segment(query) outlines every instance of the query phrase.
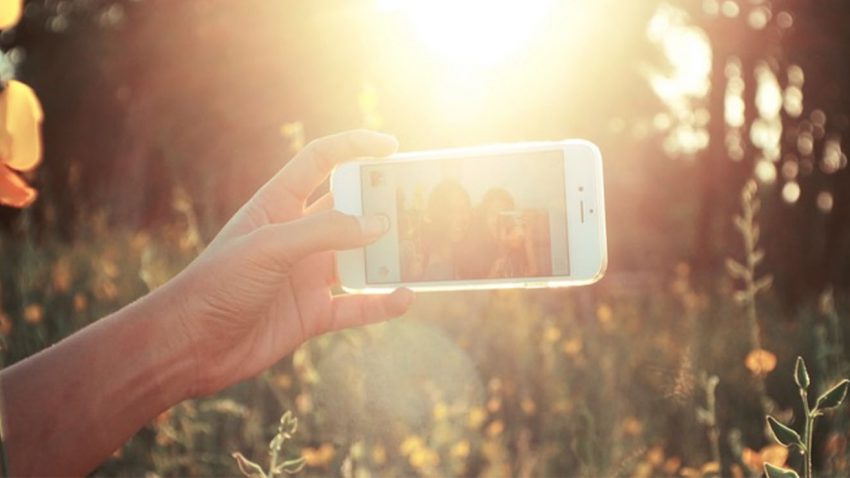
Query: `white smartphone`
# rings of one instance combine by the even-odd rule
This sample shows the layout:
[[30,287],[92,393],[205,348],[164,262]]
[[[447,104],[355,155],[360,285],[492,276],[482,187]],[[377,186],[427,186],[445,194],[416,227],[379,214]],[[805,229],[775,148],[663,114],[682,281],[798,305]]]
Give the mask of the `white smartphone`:
[[589,284],[601,279],[607,265],[607,252],[601,154],[595,145],[582,139],[557,142],[524,143],[396,154],[384,159],[354,161],[337,167],[332,173],[331,186],[336,210],[353,215],[383,214],[389,218],[390,230],[375,242],[363,248],[336,252],[338,274],[343,290],[356,293],[386,293],[403,286],[417,291],[557,287]]

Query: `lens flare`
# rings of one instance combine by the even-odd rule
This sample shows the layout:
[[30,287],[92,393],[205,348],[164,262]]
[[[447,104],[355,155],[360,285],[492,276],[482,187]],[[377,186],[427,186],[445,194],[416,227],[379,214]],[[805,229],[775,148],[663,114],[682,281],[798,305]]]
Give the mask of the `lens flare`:
[[541,27],[551,8],[551,0],[378,0],[377,10],[401,12],[405,15],[422,42],[440,58],[458,66],[492,66],[506,59],[527,45],[534,37],[535,32]]

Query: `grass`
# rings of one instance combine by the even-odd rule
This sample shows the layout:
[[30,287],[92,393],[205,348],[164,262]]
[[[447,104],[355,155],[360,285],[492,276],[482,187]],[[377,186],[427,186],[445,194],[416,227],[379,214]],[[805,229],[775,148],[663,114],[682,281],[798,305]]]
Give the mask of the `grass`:
[[[204,476],[240,473],[233,450],[245,457],[269,456],[268,436],[289,436],[277,442],[286,453],[264,463],[263,472],[268,477],[291,457],[301,456],[305,465],[299,476],[665,476],[759,476],[767,466],[808,471],[814,476],[841,476],[850,473],[846,406],[823,416],[824,402],[806,410],[780,370],[792,370],[797,356],[812,357],[807,394],[820,396],[847,374],[848,301],[841,291],[828,291],[797,311],[785,311],[760,270],[757,189],[749,187],[743,194],[739,225],[744,247],[713,288],[697,290],[692,271],[683,263],[671,264],[668,273],[628,282],[614,274],[597,286],[572,290],[487,292],[421,295],[409,316],[390,323],[318,337],[258,377],[208,398],[188,401],[160,415],[119,450],[94,475]],[[116,229],[94,215],[81,226],[80,239],[70,244],[48,234],[35,240],[25,228],[0,236],[0,322],[4,364],[19,360],[130,301],[177,272],[201,247],[193,220],[141,233]],[[801,420],[805,463],[766,433],[765,413],[785,424]],[[291,410],[298,419],[298,433],[281,425],[280,410]],[[243,460],[246,472],[260,473]]]

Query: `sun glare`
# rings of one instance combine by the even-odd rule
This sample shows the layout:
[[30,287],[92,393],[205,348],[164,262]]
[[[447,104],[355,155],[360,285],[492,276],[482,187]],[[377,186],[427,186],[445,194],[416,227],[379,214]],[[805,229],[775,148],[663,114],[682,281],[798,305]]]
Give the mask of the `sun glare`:
[[646,34],[649,40],[659,47],[669,65],[669,69],[649,68],[648,75],[651,86],[660,99],[668,106],[675,119],[673,127],[664,143],[665,150],[671,154],[691,154],[706,147],[708,143],[708,134],[705,127],[708,120],[707,113],[696,108],[696,104],[709,92],[709,78],[712,66],[712,51],[705,32],[691,24],[685,11],[666,5],[661,5],[649,23]]
[[690,24],[684,12],[671,7],[660,7],[648,26],[647,37],[659,46],[672,67],[668,74],[657,74],[652,76],[653,87],[662,99],[669,99],[685,96],[702,96],[707,93],[709,85],[709,76],[711,69],[711,48],[704,32]]
[[487,66],[492,66],[506,59],[529,44],[537,30],[541,28],[551,8],[551,0],[377,0],[377,7],[380,11],[401,13],[405,16],[423,43],[441,59],[461,68]]

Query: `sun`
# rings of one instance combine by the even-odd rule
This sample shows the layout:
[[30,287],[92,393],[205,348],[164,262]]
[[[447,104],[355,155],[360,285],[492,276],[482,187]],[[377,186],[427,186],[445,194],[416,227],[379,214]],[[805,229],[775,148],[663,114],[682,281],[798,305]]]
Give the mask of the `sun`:
[[543,24],[552,6],[552,0],[377,0],[378,10],[399,12],[404,15],[422,43],[439,59],[461,68],[494,66],[509,58],[526,47]]

